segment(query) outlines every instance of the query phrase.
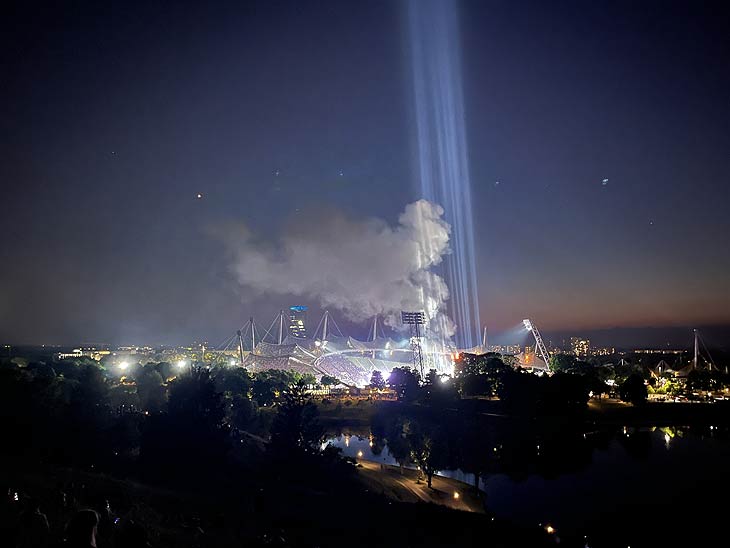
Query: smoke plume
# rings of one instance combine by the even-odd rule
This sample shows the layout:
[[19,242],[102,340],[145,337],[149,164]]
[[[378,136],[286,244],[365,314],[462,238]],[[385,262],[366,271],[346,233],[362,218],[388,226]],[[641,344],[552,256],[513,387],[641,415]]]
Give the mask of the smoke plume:
[[228,229],[221,233],[233,258],[232,270],[245,293],[301,296],[317,300],[325,309],[336,309],[353,321],[360,322],[379,314],[390,326],[399,327],[401,310],[424,310],[429,318],[429,332],[448,339],[453,335],[454,325],[445,313],[445,305],[449,295],[448,287],[442,278],[429,269],[440,263],[449,250],[450,227],[442,218],[444,212],[441,206],[422,199],[406,206],[394,227],[379,219],[352,220],[338,214],[314,219],[306,225],[281,235],[276,242],[262,241],[246,228]]

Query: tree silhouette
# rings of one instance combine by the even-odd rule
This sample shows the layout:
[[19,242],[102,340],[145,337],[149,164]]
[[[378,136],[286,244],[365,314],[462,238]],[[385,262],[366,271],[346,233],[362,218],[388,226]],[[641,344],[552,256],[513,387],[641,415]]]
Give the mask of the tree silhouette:
[[169,393],[168,412],[150,416],[143,432],[141,454],[144,471],[153,477],[157,477],[162,473],[171,478],[190,475],[186,472],[192,467],[196,467],[198,471],[198,478],[203,479],[216,472],[224,461],[229,447],[229,428],[225,420],[225,412],[222,394],[217,392],[209,370],[203,367],[194,366],[188,375],[179,376],[170,384]]
[[270,450],[280,455],[303,452],[308,453],[316,453],[320,451],[321,444],[324,438],[324,431],[319,424],[317,407],[306,392],[304,381],[299,381],[286,392],[271,426],[271,439]]
[[341,381],[335,377],[325,374],[321,376],[320,383],[320,384],[324,386],[333,386],[339,384],[340,384]]
[[382,374],[379,370],[373,370],[370,380],[370,386],[375,389],[381,390],[386,388],[386,382]]
[[166,401],[166,392],[163,381],[163,378],[154,365],[146,364],[138,373],[136,377],[137,392],[142,409],[151,413],[160,411],[164,409]]
[[648,396],[648,392],[643,379],[640,375],[633,373],[621,385],[619,391],[621,399],[634,405],[641,405],[645,403]]
[[416,400],[420,396],[419,375],[415,370],[407,367],[397,367],[392,370],[387,383],[396,391],[399,400],[410,401]]

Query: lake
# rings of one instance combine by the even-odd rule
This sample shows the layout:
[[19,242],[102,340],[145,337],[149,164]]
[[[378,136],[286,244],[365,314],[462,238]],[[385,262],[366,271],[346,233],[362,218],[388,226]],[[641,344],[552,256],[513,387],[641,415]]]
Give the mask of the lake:
[[[725,541],[725,513],[730,495],[730,440],[727,427],[704,426],[700,427],[681,427],[613,428],[581,433],[584,442],[579,447],[572,443],[542,447],[536,442],[528,467],[520,467],[519,473],[492,473],[481,479],[479,488],[484,494],[488,510],[497,517],[524,525],[549,524],[568,539],[586,535],[588,546],[635,546],[682,542],[699,543]],[[339,434],[327,440],[343,450],[343,455],[388,464],[398,464],[384,445],[378,454],[374,454],[369,436]],[[475,477],[460,470],[446,470],[438,473],[473,485]]]

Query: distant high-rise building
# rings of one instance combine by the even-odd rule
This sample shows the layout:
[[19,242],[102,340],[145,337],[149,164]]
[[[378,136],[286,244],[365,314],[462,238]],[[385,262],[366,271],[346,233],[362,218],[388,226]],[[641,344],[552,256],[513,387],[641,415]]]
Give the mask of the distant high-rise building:
[[289,330],[291,335],[298,338],[306,338],[306,328],[305,324],[307,307],[300,305],[296,306],[291,306],[289,310],[289,316],[290,320],[289,325]]
[[571,351],[574,355],[579,356],[588,356],[590,353],[590,340],[577,337],[571,337],[570,341],[570,345]]

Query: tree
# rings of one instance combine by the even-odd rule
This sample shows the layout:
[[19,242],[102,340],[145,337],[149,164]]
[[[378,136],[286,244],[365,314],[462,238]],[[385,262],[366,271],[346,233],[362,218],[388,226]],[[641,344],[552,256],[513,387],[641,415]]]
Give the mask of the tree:
[[555,354],[549,358],[549,369],[553,372],[573,372],[577,367],[578,362],[575,356],[568,354]]
[[110,388],[110,403],[112,410],[120,411],[124,410],[128,411],[137,410],[140,408],[140,398],[134,388],[124,384],[119,384]]
[[590,373],[585,376],[586,382],[586,386],[590,392],[592,392],[593,396],[598,396],[600,400],[601,394],[606,394],[610,392],[610,387],[598,374]]
[[241,367],[233,367],[226,365],[217,366],[214,370],[214,374],[213,378],[217,390],[231,397],[237,395],[248,397],[251,390],[252,384],[251,377],[246,369]]
[[585,409],[589,396],[589,390],[587,380],[584,375],[565,373],[557,373],[552,376],[541,379],[540,386],[541,397],[543,404],[544,411],[552,411],[560,413],[581,411]]
[[275,402],[280,396],[301,379],[301,376],[291,371],[277,370],[271,369],[255,374],[252,386],[252,395],[254,400],[261,406],[266,406]]
[[236,394],[231,397],[230,404],[230,420],[234,427],[240,430],[248,430],[255,425],[255,421],[257,417],[257,410],[255,405],[252,400],[245,396],[240,394]]
[[504,362],[504,357],[495,353],[490,353],[478,355],[465,353],[458,360],[455,369],[455,386],[462,396],[471,396],[482,395],[493,396],[498,394],[501,389],[505,376],[512,372],[512,367]]
[[318,453],[324,437],[324,431],[319,424],[317,407],[306,392],[306,385],[302,379],[285,392],[281,404],[271,426],[271,440],[270,449],[280,457],[286,455],[291,452]]
[[458,399],[458,393],[451,378],[447,375],[439,374],[435,369],[431,369],[427,375],[422,389],[424,402],[428,403],[434,406],[451,404],[454,400]]
[[169,386],[168,412],[150,416],[143,433],[141,448],[142,462],[150,476],[157,479],[167,476],[171,479],[192,478],[189,473],[191,467],[195,467],[198,479],[203,480],[208,476],[220,471],[229,447],[229,427],[226,422],[223,395],[217,392],[209,370],[203,367],[193,366],[189,374],[177,377]]
[[373,370],[370,380],[370,387],[378,390],[382,390],[386,388],[386,382],[382,374],[379,370]]
[[137,393],[139,397],[139,402],[143,410],[151,412],[158,412],[164,409],[166,402],[166,393],[162,377],[155,366],[151,364],[146,364],[138,374],[136,379],[137,389]]
[[620,396],[623,401],[632,403],[634,405],[641,405],[645,403],[648,397],[648,392],[643,379],[639,374],[633,373],[620,385],[619,392]]
[[388,383],[396,392],[399,400],[408,401],[414,401],[420,396],[419,375],[415,370],[407,367],[395,367],[389,376]]
[[74,426],[66,431],[65,435],[70,455],[77,462],[91,463],[99,460],[104,453],[104,442],[106,441],[100,433],[106,432],[111,420],[110,393],[110,387],[107,382],[102,369],[94,361],[90,362],[81,362],[75,373],[75,382],[69,383],[71,387],[68,410],[67,423]]
[[698,391],[706,391],[713,390],[719,384],[718,379],[719,376],[708,370],[692,370],[688,375],[686,381],[686,386],[689,391],[697,390]]
[[300,375],[300,379],[305,386],[313,386],[317,384],[317,380],[315,376],[311,373],[305,373],[302,375]]
[[428,488],[432,488],[432,478],[435,473],[448,466],[449,448],[445,433],[433,423],[410,420],[405,436],[410,446],[411,457],[426,475]]
[[341,381],[335,377],[325,374],[323,374],[320,380],[320,384],[324,386],[334,386],[342,383],[341,382]]

